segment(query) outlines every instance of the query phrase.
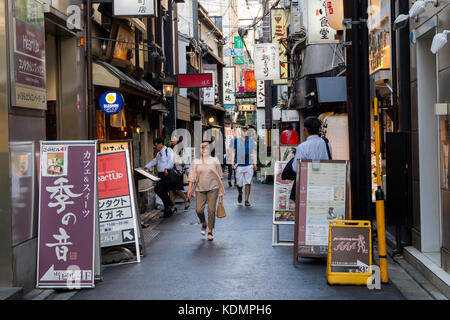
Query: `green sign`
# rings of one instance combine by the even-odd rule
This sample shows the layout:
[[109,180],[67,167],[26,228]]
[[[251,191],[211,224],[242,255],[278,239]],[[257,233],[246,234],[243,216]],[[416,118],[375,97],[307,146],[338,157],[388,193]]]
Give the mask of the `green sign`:
[[238,56],[234,57],[234,62],[236,65],[240,64],[244,64],[244,57],[242,56]]
[[240,38],[242,37],[236,36],[234,38],[234,48],[241,48],[245,47],[243,45],[243,40]]

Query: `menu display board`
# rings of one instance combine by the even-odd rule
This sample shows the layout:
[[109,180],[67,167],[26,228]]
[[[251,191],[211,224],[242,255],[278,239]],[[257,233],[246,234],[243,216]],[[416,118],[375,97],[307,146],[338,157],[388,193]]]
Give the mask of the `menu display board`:
[[312,257],[326,257],[328,250],[328,234],[329,222],[332,220],[343,220],[347,218],[348,214],[348,161],[334,160],[315,161],[307,160],[298,160],[297,167],[297,176],[295,233],[294,252],[294,264],[299,256]]
[[329,243],[327,269],[327,281],[331,284],[367,284],[367,278],[372,275],[372,252],[371,229],[370,221],[359,221],[348,220],[344,221],[331,221],[329,225]]
[[295,201],[290,200],[290,195],[292,187],[293,187],[294,181],[290,180],[282,180],[281,176],[284,168],[289,161],[276,161],[275,164],[274,202],[273,205],[273,224],[294,224],[295,218]]

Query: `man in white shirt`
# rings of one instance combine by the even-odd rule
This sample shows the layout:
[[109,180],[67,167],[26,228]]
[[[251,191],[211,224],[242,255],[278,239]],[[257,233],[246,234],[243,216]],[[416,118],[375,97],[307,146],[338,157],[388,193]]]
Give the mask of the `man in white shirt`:
[[[292,164],[292,168],[294,172],[297,172],[297,159],[306,160],[331,160],[332,158],[331,147],[326,138],[321,138],[319,135],[321,124],[320,120],[315,117],[309,116],[304,121],[304,132],[306,139],[303,143],[299,144],[296,150],[294,160]],[[295,200],[296,181],[294,183],[291,192],[290,199]],[[328,150],[326,149],[328,144]]]
[[170,216],[177,211],[177,209],[174,204],[171,200],[168,193],[171,188],[171,186],[167,184],[167,176],[169,175],[169,171],[174,169],[174,157],[172,149],[164,146],[162,138],[155,138],[154,143],[157,153],[156,157],[148,163],[145,167],[149,170],[156,165],[158,176],[161,180],[156,183],[155,189],[155,193],[160,197],[163,202],[164,206],[164,213],[163,217],[165,218]]

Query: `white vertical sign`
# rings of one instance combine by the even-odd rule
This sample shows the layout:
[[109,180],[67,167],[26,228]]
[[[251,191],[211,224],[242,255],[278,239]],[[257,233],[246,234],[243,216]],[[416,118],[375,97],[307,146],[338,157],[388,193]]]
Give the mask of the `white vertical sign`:
[[254,53],[255,75],[255,80],[276,80],[280,79],[280,71],[279,48],[279,43],[265,43],[263,44],[256,44],[254,47]]
[[130,17],[135,16],[151,16],[155,15],[155,0],[126,0],[128,1],[120,0],[114,0],[113,5],[113,16],[126,16]]
[[327,1],[319,0],[307,0],[308,32],[308,44],[340,43],[338,42],[340,41],[335,39],[336,31],[335,29],[331,28],[328,22],[327,11]]
[[211,73],[212,75],[212,87],[207,87],[203,88],[203,104],[208,105],[215,105],[215,71],[213,70],[204,70],[204,73]]
[[265,107],[265,81],[263,80],[257,80],[257,89],[256,102],[257,107]]
[[223,104],[226,105],[235,105],[236,102],[235,97],[235,68],[233,67],[224,67],[223,70]]

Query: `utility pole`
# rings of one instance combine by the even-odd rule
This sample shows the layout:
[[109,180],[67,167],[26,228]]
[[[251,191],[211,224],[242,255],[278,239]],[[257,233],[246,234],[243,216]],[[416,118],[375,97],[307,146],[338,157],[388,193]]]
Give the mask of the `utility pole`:
[[85,0],[85,14],[86,46],[86,56],[87,64],[86,68],[87,72],[87,88],[88,94],[87,98],[88,120],[88,139],[92,140],[96,139],[96,124],[95,103],[95,99],[93,89],[92,56],[92,30],[91,12],[92,4],[91,0]]
[[[164,52],[166,60],[165,63],[165,69],[166,77],[174,77],[174,54],[173,50],[174,46],[173,27],[173,1],[169,0],[168,3],[168,9],[164,26]],[[170,97],[166,97],[168,103],[168,107],[169,111],[167,129],[168,129],[166,133],[170,135],[175,129],[176,118],[175,109],[175,105],[174,96]]]

